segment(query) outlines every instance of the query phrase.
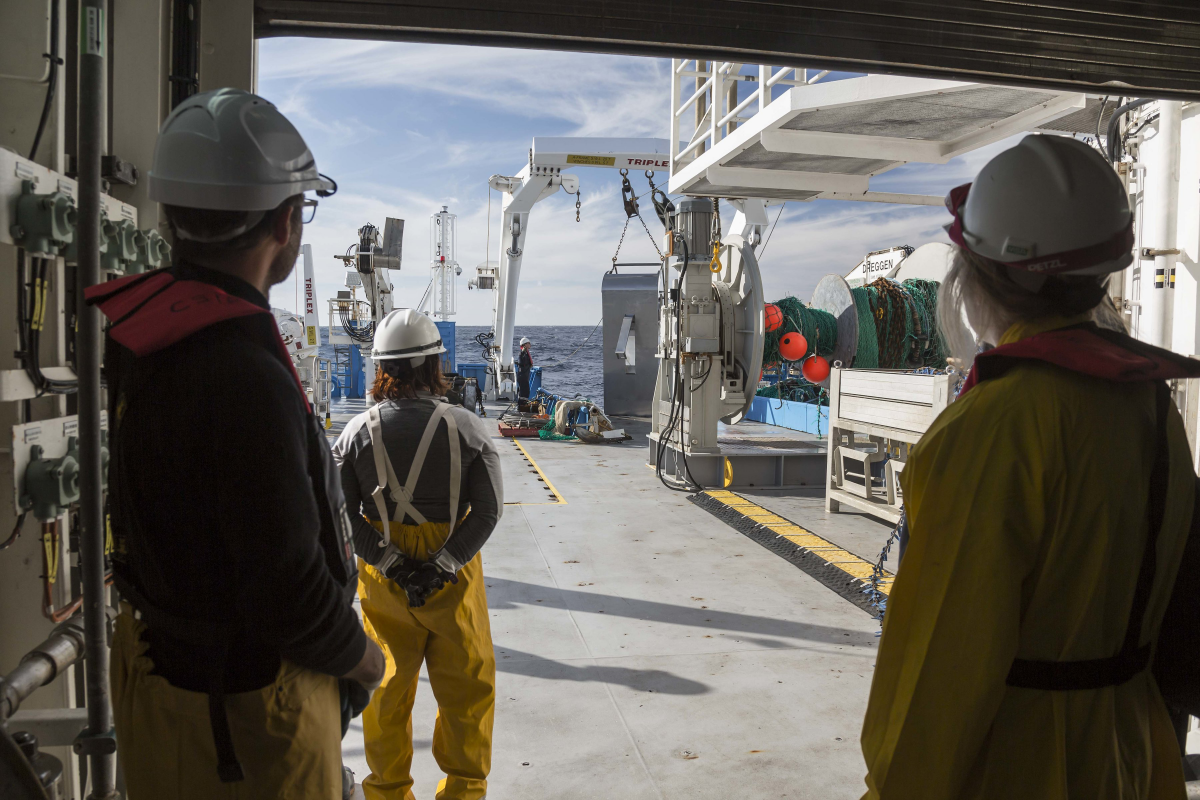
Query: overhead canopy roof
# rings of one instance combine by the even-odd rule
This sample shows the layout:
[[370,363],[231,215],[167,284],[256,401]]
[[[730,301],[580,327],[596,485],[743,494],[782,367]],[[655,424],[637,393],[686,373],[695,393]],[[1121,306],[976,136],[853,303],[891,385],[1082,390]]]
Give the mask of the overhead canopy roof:
[[1147,97],[1200,98],[1200,8],[1194,0],[939,0],[793,0],[787,3],[738,0],[692,0],[686,3],[616,2],[612,0],[371,0],[254,0],[256,36],[312,36],[443,42],[702,58],[864,72],[886,73]]
[[869,178],[908,162],[943,163],[966,152],[1085,108],[1083,94],[892,76],[872,75],[863,77],[794,87],[690,162],[677,165],[670,183],[670,192],[707,196],[772,198],[790,200],[849,199],[941,205],[941,197],[868,192]]

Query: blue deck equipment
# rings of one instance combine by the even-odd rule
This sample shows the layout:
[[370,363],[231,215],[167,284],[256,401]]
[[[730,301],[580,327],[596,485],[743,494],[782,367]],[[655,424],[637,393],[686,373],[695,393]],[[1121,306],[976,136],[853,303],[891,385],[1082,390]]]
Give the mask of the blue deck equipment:
[[334,358],[331,364],[331,398],[336,399],[346,398],[363,399],[366,393],[364,367],[364,362],[358,345],[334,345]]
[[[439,331],[446,352],[442,356],[442,370],[443,374],[453,373],[457,372],[456,367],[456,323],[452,321],[434,321]],[[484,384],[482,380],[478,382],[481,388]]]
[[745,419],[823,436],[828,430],[828,407],[809,403],[805,403],[760,396],[756,396]]

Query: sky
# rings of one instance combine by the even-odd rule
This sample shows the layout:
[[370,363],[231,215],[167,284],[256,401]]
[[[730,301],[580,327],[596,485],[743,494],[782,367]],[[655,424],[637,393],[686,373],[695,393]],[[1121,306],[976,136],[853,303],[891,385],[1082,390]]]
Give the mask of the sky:
[[[303,39],[260,40],[258,93],[277,105],[305,137],[321,171],[338,181],[338,194],[320,202],[314,222],[305,228],[304,241],[313,247],[319,309],[326,324],[326,300],[344,288],[346,270],[335,256],[357,241],[357,229],[368,222],[381,229],[387,216],[405,219],[402,270],[393,274],[397,306],[417,306],[429,281],[429,218],[444,205],[458,216],[458,324],[491,325],[492,292],[468,291],[467,282],[481,262],[498,259],[501,195],[487,187],[491,174],[514,175],[526,164],[533,136],[668,137],[670,60],[640,57],[446,45]],[[581,222],[575,222],[574,196],[560,192],[537,204],[530,216],[518,298],[516,325],[593,325],[601,318],[601,276],[609,269],[625,219],[616,170],[578,168],[582,195]],[[772,300],[792,294],[806,301],[823,274],[849,272],[870,250],[947,240],[941,226],[949,220],[944,208],[821,200],[769,209],[770,219],[779,218],[760,254],[766,296]],[[977,150],[943,165],[908,164],[872,179],[871,190],[941,195],[970,179],[989,158],[1013,140]],[[621,261],[649,261],[658,259],[646,234],[634,219],[621,249]],[[271,290],[272,305],[295,309],[296,288],[290,280]],[[643,218],[660,239],[663,231],[649,203],[643,203]],[[644,175],[630,175],[639,195],[649,189]],[[722,219],[732,220],[733,210],[723,206]],[[656,183],[667,183],[666,171],[655,176]]]

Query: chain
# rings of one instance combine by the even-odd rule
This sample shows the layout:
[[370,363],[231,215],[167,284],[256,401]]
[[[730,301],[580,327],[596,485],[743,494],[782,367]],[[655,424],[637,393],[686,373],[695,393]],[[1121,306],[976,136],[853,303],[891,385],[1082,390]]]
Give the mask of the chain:
[[723,268],[720,260],[720,252],[721,226],[719,212],[719,200],[715,197],[712,201],[714,213],[712,227],[710,234],[710,243],[713,253],[709,266],[711,272],[716,273],[721,272]]
[[[616,250],[612,259],[613,264],[612,273],[616,273],[619,253],[628,229],[629,221],[636,216],[646,232],[659,258],[660,262],[664,261],[664,256],[657,242],[640,213],[636,196],[628,179],[628,170],[622,169],[620,173],[622,177],[622,196],[627,217]],[[657,191],[652,179],[654,174],[652,171],[646,171],[646,176],[650,184],[652,200],[654,200],[654,192]],[[674,208],[663,194],[666,207]],[[659,203],[655,201],[656,212],[659,210]],[[664,213],[659,211],[660,219]]]
[[651,241],[658,255],[660,262],[664,260],[663,254],[655,238],[648,228],[648,227],[639,213],[638,218]]
[[[862,592],[867,595],[869,604],[879,612],[874,616],[880,623],[881,630],[886,610],[888,595],[880,591],[880,585],[888,576],[883,564],[888,560],[893,544],[897,543],[902,536],[907,537],[907,520],[903,503],[899,509],[900,518],[885,544],[878,559],[872,568],[872,573],[869,579],[869,587]],[[876,636],[880,635],[882,631],[877,631]]]
[[577,187],[575,206],[576,218],[576,223],[580,222],[581,194],[581,189]]
[[612,259],[613,264],[611,272],[615,274],[617,273],[617,264],[619,253],[627,231],[629,222],[629,218],[627,218],[620,237],[616,250]]

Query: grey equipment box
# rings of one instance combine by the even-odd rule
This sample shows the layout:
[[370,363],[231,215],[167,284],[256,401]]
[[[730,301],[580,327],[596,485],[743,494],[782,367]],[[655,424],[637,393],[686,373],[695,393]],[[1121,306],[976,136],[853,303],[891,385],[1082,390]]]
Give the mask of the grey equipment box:
[[604,411],[609,415],[647,417],[651,416],[658,368],[656,356],[659,312],[659,273],[622,274],[606,273],[602,281]]

